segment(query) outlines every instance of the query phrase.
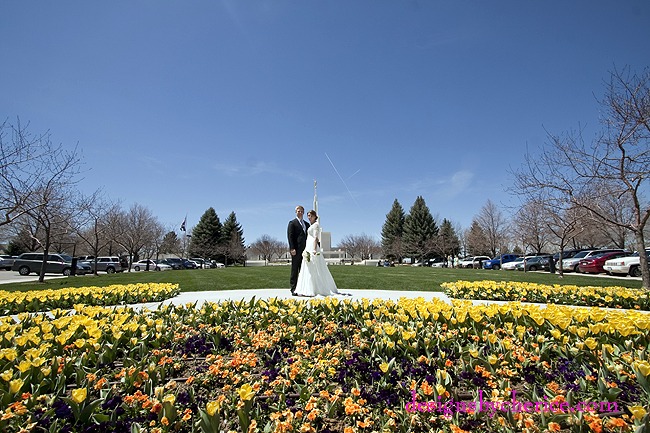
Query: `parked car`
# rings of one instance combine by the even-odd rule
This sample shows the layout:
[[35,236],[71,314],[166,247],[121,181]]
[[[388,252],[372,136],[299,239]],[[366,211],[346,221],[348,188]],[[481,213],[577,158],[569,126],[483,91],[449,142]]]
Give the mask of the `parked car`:
[[4,269],[8,271],[10,271],[13,264],[16,258],[10,255],[0,255],[0,269]]
[[[642,274],[640,266],[639,252],[636,252],[628,256],[607,260],[602,268],[609,274],[612,275],[616,275],[620,274],[625,275],[629,275],[633,277],[640,277]],[[646,249],[645,253],[650,261],[650,249]]]
[[178,258],[167,258],[159,261],[158,263],[167,264],[165,265],[171,266],[172,269],[177,270],[184,269],[183,263],[182,259]]
[[173,268],[167,264],[161,263],[157,263],[153,260],[149,259],[144,259],[136,262],[132,264],[131,268],[135,271],[143,271],[147,270],[147,265],[150,271],[161,271],[170,270]]
[[200,268],[207,269],[211,268],[211,262],[208,260],[207,260],[200,258],[191,258],[190,260],[196,263],[199,269]]
[[183,265],[185,269],[194,269],[198,268],[198,265],[194,262],[190,260],[185,259],[184,261],[183,259]]
[[[577,254],[582,251],[584,251],[584,249],[568,249],[570,250],[566,250],[562,251],[562,255],[561,260],[572,258]],[[560,260],[560,252],[556,252],[553,256],[554,259],[556,263]]]
[[75,275],[84,275],[92,273],[92,269],[89,263],[84,261],[81,261],[77,260],[76,265],[75,271]]
[[[40,273],[43,265],[44,254],[40,253],[24,253],[16,258],[12,266],[12,270],[20,273],[18,274],[25,276],[31,273]],[[59,254],[48,254],[46,263],[45,264],[45,273],[51,273],[62,274],[68,277],[71,273],[72,267],[72,257],[67,255]],[[76,270],[80,270],[78,266]]]
[[487,256],[469,256],[459,261],[459,267],[462,268],[480,268],[483,261],[491,259]]
[[537,256],[527,257],[522,261],[517,263],[514,270],[523,271],[527,271],[550,270],[549,261],[553,257],[549,255],[544,256]]
[[596,274],[605,272],[603,266],[607,260],[612,259],[629,256],[632,252],[606,252],[593,255],[580,260],[578,267],[579,272],[584,273],[592,273]]
[[608,252],[623,252],[623,249],[599,249],[595,250],[584,250],[578,253],[571,258],[562,260],[562,267],[563,271],[571,272],[579,272],[579,264],[580,260],[590,257],[596,254]]
[[503,264],[514,261],[520,255],[510,254],[503,254],[494,258],[483,262],[483,268],[488,269],[499,270]]
[[481,269],[484,261],[490,260],[490,257],[486,256],[475,256],[473,260],[472,259],[472,263],[471,267],[475,269]]
[[517,264],[522,263],[523,263],[524,257],[519,257],[514,260],[503,264],[501,268],[503,270],[514,270]]
[[438,259],[434,259],[429,262],[429,266],[432,267],[440,268],[447,267],[447,262],[446,260],[441,258],[436,258]]
[[97,271],[105,272],[111,274],[117,272],[121,272],[125,269],[122,266],[120,258],[115,256],[108,256],[106,257],[98,257],[95,264],[95,260],[89,261],[91,268],[94,272],[95,265]]
[[[216,260],[208,259],[206,259],[204,263],[204,267],[207,268],[213,269],[214,268],[222,268],[226,266],[222,263],[216,262]],[[379,260],[378,265],[378,266],[382,266],[382,260]]]

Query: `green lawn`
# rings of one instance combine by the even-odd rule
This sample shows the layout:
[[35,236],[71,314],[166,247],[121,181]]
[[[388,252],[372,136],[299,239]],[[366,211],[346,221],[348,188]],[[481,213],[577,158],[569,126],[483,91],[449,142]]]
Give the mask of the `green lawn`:
[[[383,268],[367,266],[329,266],[339,289],[395,290],[441,291],[440,284],[447,281],[468,280],[524,281],[545,284],[566,284],[602,286],[620,286],[632,288],[641,288],[641,281],[629,278],[623,279],[607,278],[569,274],[560,280],[557,274],[532,272],[461,269],[429,268],[403,266],[390,268]],[[128,272],[110,275],[104,274],[51,279],[46,279],[45,283],[32,282],[1,284],[0,290],[36,290],[46,288],[54,289],[66,287],[97,286],[101,287],[113,284],[123,284],[147,282],[163,282],[178,283],[182,291],[225,290],[276,288],[289,288],[289,266],[270,266],[266,267],[233,267],[222,269],[190,270],[157,272]]]

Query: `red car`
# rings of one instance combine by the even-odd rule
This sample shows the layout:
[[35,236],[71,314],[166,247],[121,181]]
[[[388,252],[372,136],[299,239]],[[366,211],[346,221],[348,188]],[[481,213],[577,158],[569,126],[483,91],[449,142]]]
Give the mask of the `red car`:
[[605,262],[608,260],[621,257],[629,256],[631,252],[607,252],[596,255],[587,258],[579,260],[578,268],[579,272],[584,273],[602,273],[606,272],[603,267]]

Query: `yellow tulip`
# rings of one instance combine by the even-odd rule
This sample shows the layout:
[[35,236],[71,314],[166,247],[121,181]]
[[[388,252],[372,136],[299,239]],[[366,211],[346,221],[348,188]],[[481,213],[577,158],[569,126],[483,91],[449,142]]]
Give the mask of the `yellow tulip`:
[[384,332],[388,335],[392,335],[396,332],[396,328],[390,324],[386,324],[385,326],[384,324]]
[[388,371],[388,367],[389,367],[388,363],[384,362],[380,364],[379,367],[382,372],[385,373]]
[[446,391],[446,388],[442,385],[437,383],[435,387],[438,395],[444,395]]
[[477,358],[479,354],[478,350],[476,349],[470,349],[469,352],[472,357]]
[[0,360],[3,356],[7,361],[13,362],[16,358],[18,354],[16,350],[12,348],[6,348],[0,350]]
[[650,374],[650,363],[647,362],[649,361],[638,361],[638,362],[634,364],[634,365],[639,372],[645,377],[649,376]]
[[498,358],[494,355],[489,355],[488,358],[489,363],[493,365],[498,361]]
[[249,384],[244,384],[238,391],[238,393],[240,397],[243,401],[247,401],[252,399],[255,393],[252,388],[253,387]]
[[644,407],[640,406],[631,406],[633,407],[629,407],[630,412],[632,413],[635,419],[639,420],[643,419],[643,418],[646,414],[647,413]]
[[220,403],[217,401],[211,401],[206,404],[206,412],[207,412],[209,416],[214,416],[216,412],[220,410]]
[[15,379],[10,381],[9,386],[9,391],[14,394],[20,391],[24,383],[25,382],[21,379]]
[[164,402],[169,402],[172,406],[175,402],[175,396],[172,394],[168,394],[164,396],[163,401]]
[[403,330],[402,335],[403,340],[407,341],[414,337],[415,337],[416,333],[415,331],[404,331]]
[[597,347],[598,343],[597,342],[594,338],[590,337],[584,341],[584,343],[589,349],[593,350]]
[[32,363],[31,362],[27,360],[22,360],[16,368],[22,373],[23,373],[30,369],[32,365]]
[[86,399],[87,395],[87,389],[85,388],[78,388],[73,390],[72,391],[72,400],[78,404],[82,403]]
[[10,370],[6,370],[0,374],[0,378],[1,378],[6,381],[10,381],[13,376],[13,372]]

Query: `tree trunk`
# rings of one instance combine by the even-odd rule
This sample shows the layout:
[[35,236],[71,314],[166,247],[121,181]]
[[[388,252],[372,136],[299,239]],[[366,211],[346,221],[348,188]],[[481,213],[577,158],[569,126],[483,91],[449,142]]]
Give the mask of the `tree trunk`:
[[635,231],[636,248],[639,254],[640,264],[640,268],[642,272],[642,288],[646,290],[650,290],[650,270],[648,266],[648,258],[646,254],[645,247],[645,243],[643,231],[643,228],[639,228],[639,229]]

